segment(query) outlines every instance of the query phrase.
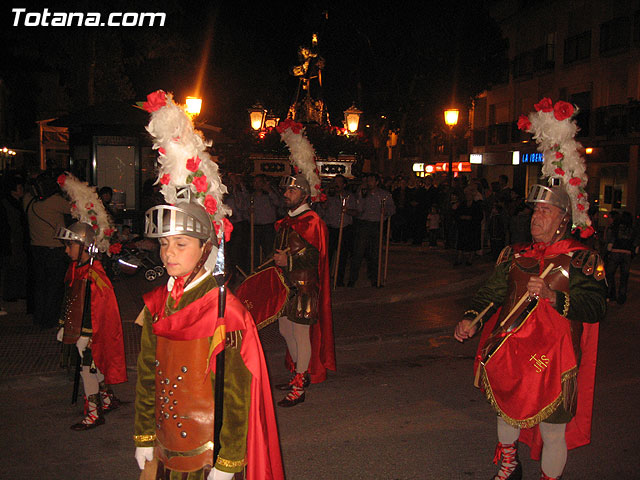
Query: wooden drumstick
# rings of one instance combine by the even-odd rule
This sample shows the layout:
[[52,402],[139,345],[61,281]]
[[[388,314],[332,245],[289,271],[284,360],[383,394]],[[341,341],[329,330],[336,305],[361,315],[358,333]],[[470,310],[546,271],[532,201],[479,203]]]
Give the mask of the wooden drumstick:
[[[263,267],[274,261],[274,257],[272,257],[257,267],[258,272],[262,267]],[[290,249],[288,246],[286,249],[281,252],[282,253],[287,253],[291,250]]]
[[490,302],[490,304],[476,316],[470,325],[469,324],[469,329],[470,329],[476,325],[484,316],[488,311],[490,308],[494,306],[494,302]]
[[[529,293],[527,291],[519,300],[502,322],[499,324],[502,328],[507,321],[522,305],[529,297]],[[551,262],[540,276],[541,279],[544,279],[549,272],[553,269],[555,265]]]

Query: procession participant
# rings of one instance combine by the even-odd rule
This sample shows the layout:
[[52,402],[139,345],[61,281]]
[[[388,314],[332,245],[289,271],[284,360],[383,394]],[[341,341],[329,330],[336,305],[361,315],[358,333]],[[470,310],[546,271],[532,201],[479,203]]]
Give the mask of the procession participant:
[[[327,200],[321,204],[319,211],[320,215],[327,225],[329,238],[328,244],[329,254],[329,264],[331,265],[338,250],[339,237],[342,235],[340,243],[340,255],[338,262],[336,286],[344,286],[344,279],[347,262],[350,258],[353,250],[353,215],[356,211],[355,195],[347,190],[347,181],[345,177],[341,175],[335,175],[332,186],[329,190]],[[340,235],[341,220],[342,222],[342,232]]]
[[282,206],[282,201],[274,189],[266,175],[262,174],[257,174],[253,180],[253,192],[249,199],[250,204],[248,208],[253,208],[254,220],[254,257],[258,264],[263,262],[267,257],[271,255],[275,236],[274,224],[279,215],[277,210]]
[[135,457],[146,478],[228,480],[244,470],[246,479],[284,479],[276,424],[265,360],[253,319],[237,298],[226,291],[224,283],[224,240],[231,232],[231,225],[226,217],[230,211],[222,202],[226,188],[220,181],[217,167],[206,151],[202,138],[183,109],[174,103],[172,95],[158,91],[149,95],[144,107],[152,114],[148,130],[155,139],[154,147],[160,151],[158,176],[167,205],[154,206],[146,212],[145,235],[159,240],[161,258],[170,277],[166,286],[159,287],[144,296],[145,307],[136,322],[142,325],[141,348],[137,363],[138,375],[135,405]]
[[358,279],[362,260],[366,258],[367,264],[367,275],[373,287],[377,286],[379,256],[380,226],[381,210],[383,209],[384,220],[395,214],[395,205],[391,194],[379,187],[379,176],[373,173],[368,173],[365,178],[365,182],[356,198],[356,206],[358,222],[354,238],[355,245],[350,266],[350,272],[348,286],[354,287]]
[[94,428],[105,423],[103,415],[119,407],[121,403],[108,385],[119,384],[127,381],[122,325],[119,309],[112,285],[96,255],[100,252],[108,254],[109,240],[115,231],[103,206],[93,188],[68,173],[60,176],[57,181],[71,199],[71,214],[79,220],[68,227],[59,226],[54,236],[65,244],[65,252],[71,260],[65,279],[65,294],[63,314],[59,321],[60,328],[56,338],[63,343],[63,364],[79,358],[81,369],[79,373],[83,383],[85,404],[85,419],[71,426],[72,430],[81,431]]
[[550,186],[533,185],[527,200],[535,206],[530,226],[533,243],[506,247],[501,253],[492,276],[476,294],[464,319],[457,324],[454,335],[458,341],[465,341],[476,333],[477,327],[471,319],[492,305],[501,306],[484,326],[475,363],[477,381],[497,414],[498,443],[494,462],[502,461],[494,479],[522,479],[522,467],[517,454],[517,441],[521,440],[530,446],[532,459],[541,459],[541,479],[561,478],[569,450],[589,443],[597,349],[598,325],[606,311],[606,288],[603,264],[597,253],[568,235],[570,220],[584,239],[593,233],[587,211],[585,165],[574,139],[576,124],[571,118],[574,109],[565,102],[558,102],[554,108],[548,98],[536,106],[537,112],[521,118],[519,126],[535,134],[545,157],[543,174],[549,177]]
[[330,278],[327,246],[328,240],[327,227],[317,213],[311,210],[308,201],[320,202],[327,200],[321,190],[320,181],[315,163],[315,152],[305,135],[301,124],[288,120],[276,127],[291,151],[291,161],[297,175],[283,179],[284,196],[288,210],[287,216],[276,223],[276,239],[274,261],[282,270],[292,291],[292,295],[285,306],[283,315],[279,320],[279,330],[287,345],[286,363],[292,373],[291,381],[275,387],[290,391],[277,405],[284,407],[295,406],[305,400],[305,388],[311,383],[320,383],[327,379],[327,369],[336,370],[331,305]]

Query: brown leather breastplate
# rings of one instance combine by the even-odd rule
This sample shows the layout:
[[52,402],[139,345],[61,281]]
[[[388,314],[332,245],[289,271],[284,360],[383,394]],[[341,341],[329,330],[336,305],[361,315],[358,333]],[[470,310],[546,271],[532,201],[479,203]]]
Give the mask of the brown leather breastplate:
[[185,341],[176,341],[158,336],[156,350],[156,377],[155,381],[156,395],[156,454],[167,468],[177,471],[194,471],[213,464],[214,404],[213,389],[210,374],[206,372],[210,344],[208,338]]
[[[517,309],[502,328],[500,324],[527,290],[527,284],[530,278],[541,274],[539,262],[536,258],[516,256],[513,261],[509,271],[507,295],[493,332],[486,344],[485,350],[489,350],[494,343],[491,339],[501,339],[505,333],[529,305],[527,301]],[[551,289],[569,293],[569,276],[571,256],[563,254],[545,258],[545,266],[552,262],[555,266],[544,279]],[[574,351],[578,358],[580,350],[580,339],[583,327],[581,322],[570,321]]]
[[75,344],[81,335],[87,286],[87,278],[79,280],[73,282],[67,287],[63,312],[64,327],[63,340],[63,344]]
[[[286,309],[286,314],[295,316],[294,318],[310,320],[317,318],[318,312],[318,301],[319,283],[318,270],[317,265],[307,269],[298,269],[291,271],[285,271],[285,276],[290,287],[292,296],[289,301],[289,308]],[[303,255],[309,245],[297,232],[287,226],[280,231],[282,236],[279,240],[282,241],[281,245],[286,245],[289,249],[289,253],[293,258],[297,255]]]

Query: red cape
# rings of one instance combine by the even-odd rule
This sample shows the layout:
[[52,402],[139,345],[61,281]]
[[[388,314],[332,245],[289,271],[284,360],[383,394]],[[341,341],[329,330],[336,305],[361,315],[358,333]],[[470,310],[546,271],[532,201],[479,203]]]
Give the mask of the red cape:
[[[306,241],[315,247],[319,252],[318,272],[319,276],[319,315],[318,322],[312,325],[310,329],[312,352],[309,368],[309,374],[312,383],[319,383],[326,380],[327,374],[326,369],[336,370],[335,352],[331,303],[330,272],[328,250],[328,232],[325,222],[314,212],[309,210],[296,217],[286,217],[276,222],[275,227],[277,231],[285,224],[290,226],[295,231]],[[293,363],[287,350],[286,360],[288,367],[293,370]]]
[[87,264],[78,268],[76,262],[72,262],[67,271],[65,283],[81,280],[88,277],[91,283],[91,314],[92,330],[91,351],[96,366],[105,377],[105,384],[112,384],[125,383],[127,379],[122,324],[118,306],[113,287],[99,260],[94,260],[93,265]]
[[[581,338],[581,361],[579,366],[577,379],[578,389],[577,411],[575,417],[567,424],[565,438],[568,448],[573,449],[590,443],[592,414],[597,358],[597,351],[599,324],[583,323],[583,332]],[[576,240],[568,239],[556,243],[544,250],[534,244],[522,255],[540,257],[546,255],[557,254],[580,250],[589,249]],[[519,440],[530,446],[530,455],[533,460],[540,460],[542,449],[542,440],[538,425],[528,429],[521,429]],[[481,336],[474,365],[474,373],[481,359],[482,349],[489,335],[493,330],[501,310],[498,310],[488,321],[484,327]],[[514,245],[514,251],[520,252]]]
[[[227,290],[226,297],[226,310],[223,318],[218,318],[218,307],[219,289],[215,288],[200,298],[174,314],[167,317],[161,317],[153,326],[153,333],[174,340],[189,340],[214,336],[214,332],[221,326],[228,332],[241,330],[242,334],[241,356],[252,375],[251,386],[251,398],[247,439],[247,480],[279,480],[284,478],[278,433],[266,363],[254,320],[238,299]],[[144,302],[152,316],[163,311],[169,293],[164,285],[144,295]],[[225,347],[223,342],[215,348],[209,361],[210,369],[215,372],[215,357]]]

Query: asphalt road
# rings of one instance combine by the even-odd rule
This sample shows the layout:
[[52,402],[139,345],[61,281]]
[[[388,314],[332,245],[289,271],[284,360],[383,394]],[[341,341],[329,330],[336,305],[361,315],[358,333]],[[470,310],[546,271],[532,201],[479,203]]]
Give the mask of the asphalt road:
[[[495,446],[495,417],[479,391],[473,387],[472,365],[476,342],[458,344],[449,334],[464,308],[464,299],[488,271],[483,263],[462,271],[450,268],[443,256],[434,255],[424,259],[422,268],[410,261],[400,282],[394,271],[384,290],[362,286],[336,291],[335,322],[338,371],[330,374],[328,382],[309,388],[306,402],[290,409],[276,408],[284,463],[288,480],[325,479],[489,479],[496,471],[491,461]],[[81,405],[70,405],[71,378],[63,372],[22,375],[0,380],[0,450],[4,459],[1,478],[22,479],[137,479],[138,473],[132,440],[135,373],[130,360],[129,382],[115,387],[117,395],[127,403],[107,417],[106,425],[88,432],[72,432],[68,427],[82,417]],[[638,471],[640,375],[637,347],[640,336],[640,273],[633,271],[629,299],[624,306],[612,305],[601,327],[592,444],[570,452],[564,480],[615,479],[637,479]],[[274,324],[261,332],[273,384],[288,377],[283,368],[283,345]],[[539,478],[539,464],[528,459],[526,446],[521,451],[526,480]],[[283,392],[274,391],[274,400],[279,400]]]

